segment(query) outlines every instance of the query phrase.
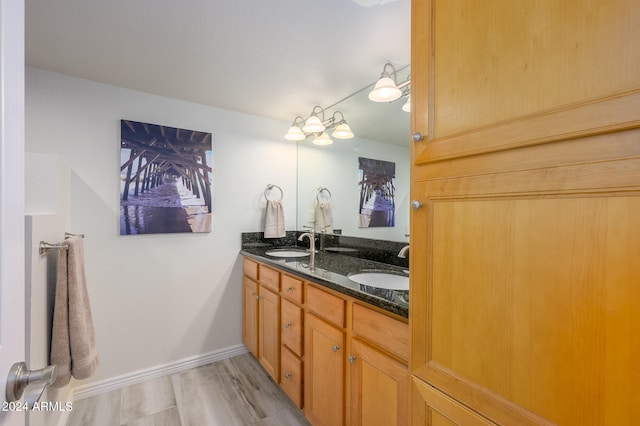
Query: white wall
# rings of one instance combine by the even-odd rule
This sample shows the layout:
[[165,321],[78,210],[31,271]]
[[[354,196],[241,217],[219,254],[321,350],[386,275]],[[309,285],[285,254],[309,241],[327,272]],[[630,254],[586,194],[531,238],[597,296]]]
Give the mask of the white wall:
[[[95,375],[79,383],[85,385],[241,344],[241,263],[239,259],[240,233],[262,230],[263,191],[267,183],[279,184],[285,194],[285,216],[288,229],[295,229],[296,145],[281,139],[289,124],[277,121],[133,91],[32,68],[26,69],[26,150],[35,153],[58,155],[70,168],[70,232],[85,234],[86,270],[101,363]],[[211,233],[119,236],[119,173],[120,159],[119,132],[121,118],[213,133],[213,216]]]

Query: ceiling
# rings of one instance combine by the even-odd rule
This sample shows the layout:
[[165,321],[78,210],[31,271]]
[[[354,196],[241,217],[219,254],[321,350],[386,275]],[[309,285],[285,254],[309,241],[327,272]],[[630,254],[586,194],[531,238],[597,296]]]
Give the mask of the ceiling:
[[410,0],[188,0],[26,0],[26,65],[131,89],[289,122],[297,115],[308,116],[314,105],[329,106],[377,79],[385,62],[389,61],[400,68],[410,63]]

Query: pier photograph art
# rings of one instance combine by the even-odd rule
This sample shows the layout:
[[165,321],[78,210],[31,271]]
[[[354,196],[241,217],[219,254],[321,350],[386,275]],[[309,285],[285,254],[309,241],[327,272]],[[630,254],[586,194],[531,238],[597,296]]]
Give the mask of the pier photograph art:
[[198,233],[211,231],[212,185],[212,133],[183,129],[128,120],[121,120],[120,210],[120,235],[170,233]]
[[359,206],[359,228],[382,227],[391,227],[395,226],[395,162],[358,157],[359,166],[358,173],[359,179],[358,186],[360,191]]

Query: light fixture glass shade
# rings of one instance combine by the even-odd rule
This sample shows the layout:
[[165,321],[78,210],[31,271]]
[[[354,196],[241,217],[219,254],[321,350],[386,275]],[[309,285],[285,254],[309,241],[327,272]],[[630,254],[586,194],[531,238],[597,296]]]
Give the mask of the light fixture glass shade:
[[330,138],[326,133],[327,132],[321,132],[323,133],[312,140],[313,144],[320,145],[329,145],[333,143],[333,142]]
[[290,127],[288,131],[285,135],[285,139],[293,141],[297,141],[304,140],[306,137],[302,131],[297,125],[294,125]]
[[411,95],[407,96],[407,101],[403,104],[402,109],[402,110],[406,112],[410,112],[410,109],[411,105],[410,101]]
[[401,97],[402,91],[398,89],[393,79],[389,77],[381,77],[376,83],[373,90],[368,95],[369,99],[375,102],[390,102],[395,100]]
[[332,136],[336,138],[343,139],[349,139],[354,137],[354,135],[347,123],[343,123],[339,125],[338,125],[332,133]]
[[308,133],[317,133],[324,132],[325,128],[320,119],[315,115],[311,115],[306,121],[302,129],[303,132]]

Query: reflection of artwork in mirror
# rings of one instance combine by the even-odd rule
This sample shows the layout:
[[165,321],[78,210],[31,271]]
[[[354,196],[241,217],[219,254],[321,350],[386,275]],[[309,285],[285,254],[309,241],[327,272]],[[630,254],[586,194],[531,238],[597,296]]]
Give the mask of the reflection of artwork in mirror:
[[393,227],[395,224],[395,163],[387,161],[359,157],[359,186],[360,190],[359,213],[359,228],[380,227]]
[[120,213],[120,235],[139,234],[196,232],[210,232],[211,226],[212,137],[211,133],[189,130],[125,120],[121,120]]

